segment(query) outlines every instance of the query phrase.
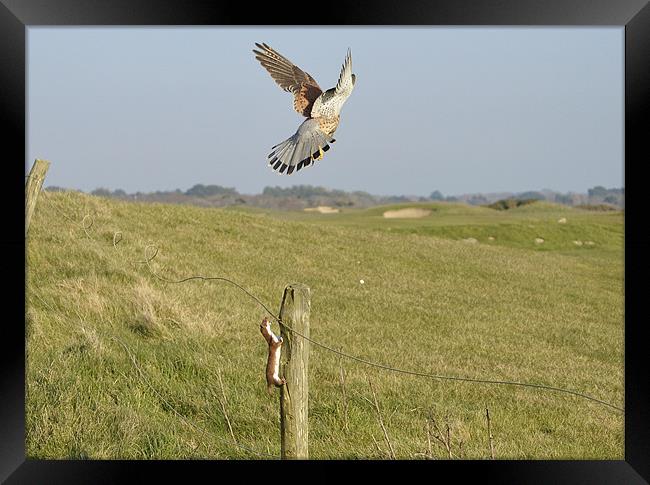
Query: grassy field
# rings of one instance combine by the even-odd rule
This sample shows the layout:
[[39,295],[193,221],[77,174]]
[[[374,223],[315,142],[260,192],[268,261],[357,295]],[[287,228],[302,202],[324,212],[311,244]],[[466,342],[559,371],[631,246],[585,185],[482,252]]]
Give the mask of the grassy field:
[[[277,312],[285,284],[302,281],[312,289],[311,338],[365,359],[413,371],[476,378],[518,381],[571,389],[623,407],[623,213],[594,212],[541,203],[504,211],[456,204],[414,204],[326,214],[127,203],[69,192],[42,194],[31,223],[27,252],[27,456],[31,458],[218,459],[280,456],[278,391],[267,395],[264,374],[267,347],[258,329],[265,310],[228,283],[196,281],[173,285],[156,279],[142,262],[147,244],[159,248],[151,267],[165,277],[175,279],[193,275],[222,276],[235,280]],[[390,442],[398,459],[449,458],[449,451],[436,438],[436,423],[444,436],[449,425],[453,458],[484,459],[491,457],[484,408],[489,407],[495,459],[624,459],[624,413],[568,394],[539,389],[430,379],[373,368],[312,346],[310,365],[310,458],[389,458],[389,449],[372,403],[371,380]],[[432,210],[420,219],[385,219],[383,211],[417,206]]]

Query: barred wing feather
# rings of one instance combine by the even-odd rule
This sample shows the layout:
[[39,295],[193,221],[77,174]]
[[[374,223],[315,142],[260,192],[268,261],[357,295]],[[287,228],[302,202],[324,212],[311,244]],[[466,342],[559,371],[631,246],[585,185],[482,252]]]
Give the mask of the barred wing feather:
[[351,93],[354,83],[352,71],[352,65],[351,52],[349,48],[343,65],[340,74],[338,82],[335,88],[336,95],[348,95]]

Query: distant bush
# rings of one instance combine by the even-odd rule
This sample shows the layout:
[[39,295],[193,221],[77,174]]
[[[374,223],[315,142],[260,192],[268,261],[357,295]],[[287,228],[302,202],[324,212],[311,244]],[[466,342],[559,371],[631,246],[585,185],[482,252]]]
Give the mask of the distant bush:
[[239,195],[235,188],[229,187],[223,187],[219,185],[209,185],[197,184],[185,192],[185,195],[196,197],[208,197],[218,195]]
[[473,195],[467,202],[471,205],[482,205],[487,203],[489,201],[483,195],[479,194],[477,195]]
[[51,185],[53,186],[48,186],[44,188],[44,190],[52,192],[65,192],[69,191],[74,192],[78,192],[78,190],[74,189],[70,189]]
[[601,186],[595,186],[595,187],[588,189],[588,196],[591,197],[604,197],[608,195],[609,194],[610,190],[617,190],[615,189],[606,189],[605,187]]
[[555,194],[554,201],[557,203],[568,205],[573,205],[574,203],[574,195],[570,194]]
[[536,202],[540,199],[520,199],[510,198],[508,199],[502,199],[490,204],[484,206],[490,208],[497,210],[507,210]]
[[619,210],[619,208],[618,207],[607,204],[581,204],[576,206],[575,207],[580,209],[594,211],[612,211]]
[[97,188],[90,193],[93,195],[103,197],[110,197],[111,195],[111,191],[105,188]]
[[278,186],[274,187],[267,186],[263,190],[263,195],[275,197],[289,197],[306,198],[322,196],[333,197],[344,197],[348,195],[345,191],[328,189],[320,186],[302,185],[295,185],[290,187],[284,188]]
[[597,186],[592,188],[588,189],[588,200],[584,202],[591,205],[608,204],[622,206],[624,203],[624,188],[606,188],[602,186]]
[[516,198],[520,200],[527,200],[531,199],[538,200],[545,200],[546,198],[544,194],[540,192],[534,191],[527,191],[529,192],[524,192],[517,195]]

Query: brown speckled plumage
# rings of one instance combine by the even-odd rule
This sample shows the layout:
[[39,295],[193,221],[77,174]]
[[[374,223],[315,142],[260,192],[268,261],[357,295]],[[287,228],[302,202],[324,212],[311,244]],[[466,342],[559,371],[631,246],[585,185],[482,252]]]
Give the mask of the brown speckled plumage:
[[329,135],[333,135],[337,128],[339,123],[340,118],[339,114],[331,117],[320,117],[316,118],[319,123],[319,126],[322,131]]

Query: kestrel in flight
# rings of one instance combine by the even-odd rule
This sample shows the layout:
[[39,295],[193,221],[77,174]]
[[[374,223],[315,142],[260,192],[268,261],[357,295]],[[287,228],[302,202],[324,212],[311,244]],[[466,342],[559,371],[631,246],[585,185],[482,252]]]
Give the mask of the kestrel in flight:
[[295,134],[286,140],[272,147],[272,151],[268,156],[269,164],[273,170],[289,175],[322,159],[330,144],[336,142],[332,136],[338,127],[341,108],[353,90],[356,77],[352,72],[352,60],[349,48],[336,86],[324,92],[312,77],[267,45],[256,43],[258,50],[253,50],[256,58],[281,88],[293,94],[293,106],[296,111],[307,118],[299,127]]

